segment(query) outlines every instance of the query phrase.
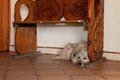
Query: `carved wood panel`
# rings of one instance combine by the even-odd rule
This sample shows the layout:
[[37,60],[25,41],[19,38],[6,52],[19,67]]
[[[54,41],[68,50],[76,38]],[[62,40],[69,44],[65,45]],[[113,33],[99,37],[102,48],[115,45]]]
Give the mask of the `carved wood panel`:
[[[89,10],[88,8],[89,16],[90,21],[88,23],[88,54],[90,58],[91,61],[93,62],[100,59],[102,57],[103,51],[103,44],[104,30],[103,32],[104,28],[104,24],[103,26],[104,22],[103,24],[104,21],[103,16],[104,18],[103,14],[104,0],[88,0],[89,2],[89,8],[88,6]],[[95,7],[94,5],[95,3]],[[98,2],[95,2],[96,1]]]
[[95,0],[94,2],[94,6],[95,18],[96,16],[99,12],[101,7],[100,4],[101,4],[100,0]]
[[[17,53],[21,55],[22,54],[28,54],[32,52],[36,52],[37,46],[37,37],[36,30],[36,26],[32,26],[34,27],[29,27],[25,28],[27,27],[16,28],[15,37],[15,48],[17,52]],[[22,4],[24,4],[28,6],[29,8],[29,13],[28,17],[23,21],[26,22],[32,22],[33,20],[33,15],[34,1],[30,0],[18,0],[15,6],[15,21],[18,22],[23,22],[21,21],[20,8]]]
[[104,30],[103,25],[103,15],[101,15],[100,19],[94,31],[93,43],[94,45],[93,46],[93,50],[94,54],[93,55],[95,56],[96,60],[98,60],[102,57],[103,51],[103,34],[104,36],[103,32],[104,34],[103,28]]
[[35,1],[34,14],[34,20],[37,21],[51,20],[60,20],[63,14],[63,4],[62,0],[37,0]]
[[87,20],[87,16],[88,12],[87,14],[88,4],[88,0],[63,0],[64,4],[64,17],[68,20],[79,20],[83,19]]
[[15,40],[16,38],[15,43],[15,45],[17,53],[21,55],[22,54],[30,54],[28,53],[36,52],[37,46],[37,39],[36,34],[37,36],[36,31],[36,27],[34,26],[32,27],[26,27],[28,28],[24,27],[18,28],[16,30]]

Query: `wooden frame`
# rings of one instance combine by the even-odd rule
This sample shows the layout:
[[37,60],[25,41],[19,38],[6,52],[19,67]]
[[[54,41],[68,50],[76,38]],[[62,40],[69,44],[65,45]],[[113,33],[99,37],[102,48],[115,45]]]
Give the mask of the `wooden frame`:
[[[25,29],[29,29],[31,28],[34,30],[26,30],[29,31],[30,33],[32,32],[36,32],[36,24],[53,23],[86,23],[87,21],[88,31],[88,54],[91,61],[92,62],[93,62],[100,59],[102,57],[103,51],[103,39],[104,31],[103,33],[104,28],[104,24],[103,26],[104,21],[104,17],[103,13],[104,9],[104,0],[69,0],[49,0],[49,4],[52,4],[57,6],[57,8],[54,8],[56,6],[48,5],[48,4],[47,0],[39,0],[35,1],[31,0],[18,0],[15,6],[15,19],[14,26],[17,27],[16,30],[16,49],[20,54],[23,53],[28,52],[29,48],[22,52],[21,52],[20,48],[24,46],[19,46],[24,42],[18,40],[17,38],[20,38],[20,34],[25,31]],[[21,19],[20,12],[17,10],[20,10],[20,6],[23,4],[26,4],[28,7],[30,12],[27,18],[22,22]],[[31,49],[33,48],[33,50],[32,52],[36,51],[36,42],[36,37],[34,37],[35,39],[29,44],[34,43],[35,45]],[[41,17],[37,16],[38,17],[40,17],[36,20],[36,15],[34,14],[38,14],[35,12],[39,12],[42,13],[37,15],[42,15]],[[67,19],[64,21],[60,21],[60,17],[62,17],[63,16]],[[36,5],[35,7],[36,2],[39,2],[39,4],[36,4],[40,6],[40,8],[38,9],[36,9]],[[50,14],[57,13],[60,12],[57,16],[53,16],[53,15],[49,17]],[[49,11],[45,11],[48,9],[52,10],[51,9],[50,7],[52,7],[54,12],[47,10]],[[28,25],[32,24],[35,25],[31,27]],[[23,42],[21,43],[17,45],[18,42]],[[82,13],[86,13],[84,15],[80,14]],[[72,6],[71,8],[68,6]],[[23,34],[26,35],[27,33]],[[35,11],[38,10],[40,11]],[[22,35],[21,38],[23,37]],[[48,17],[46,17],[47,15]],[[36,36],[35,34],[34,36]],[[34,42],[35,40],[35,43]]]
[[0,40],[1,38],[0,43],[0,51],[9,51],[10,37],[10,1],[12,0],[1,0],[0,3],[1,1],[0,11],[1,9],[0,15],[1,19],[0,23],[1,21],[0,25],[1,29],[0,27],[1,30],[0,33],[1,31],[0,36],[1,37]]

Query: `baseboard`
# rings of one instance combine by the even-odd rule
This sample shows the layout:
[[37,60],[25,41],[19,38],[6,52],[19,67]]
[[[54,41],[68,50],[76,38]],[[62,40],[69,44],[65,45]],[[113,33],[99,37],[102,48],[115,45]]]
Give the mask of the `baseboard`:
[[[37,51],[41,51],[42,54],[59,54],[60,52],[63,48],[61,47],[52,47],[42,46],[38,46],[37,49]],[[15,51],[15,46],[14,45],[10,45],[9,50],[11,51]]]
[[15,46],[14,45],[10,45],[9,47],[9,51],[15,51]]
[[114,52],[108,51],[104,51],[103,56],[105,57],[109,60],[113,60],[120,61],[120,52]]
[[104,51],[104,53],[116,54],[120,54],[120,52],[116,52],[108,51]]
[[[63,48],[59,47],[48,47],[42,46],[38,46],[37,49],[37,51],[41,51],[42,54],[59,54],[60,52]],[[115,60],[120,61],[120,52],[114,52],[108,51],[104,51],[103,56],[104,57],[105,57],[109,60]],[[15,46],[13,45],[10,46],[10,51],[15,51]]]
[[64,48],[59,48],[47,47],[39,47],[38,46],[37,51],[41,51],[41,53],[46,54],[55,54],[55,55],[60,53],[60,51]]

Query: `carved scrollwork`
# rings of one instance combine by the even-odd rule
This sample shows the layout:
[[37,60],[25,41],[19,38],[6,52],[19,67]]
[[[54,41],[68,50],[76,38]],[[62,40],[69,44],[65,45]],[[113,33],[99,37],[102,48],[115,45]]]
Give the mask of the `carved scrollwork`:
[[103,37],[104,31],[103,33],[104,28],[103,21],[104,21],[103,16],[104,18],[103,13],[103,3],[104,5],[103,0],[89,0],[89,4],[90,2],[88,9],[89,7],[89,15],[88,13],[90,20],[88,24],[88,54],[91,60],[91,61],[95,61],[100,59],[102,57],[103,51]]
[[94,6],[95,18],[96,16],[99,12],[101,7],[101,4],[100,0],[95,0],[94,2]]
[[22,16],[21,18],[20,11],[21,5],[23,5],[23,4],[27,6],[29,9],[29,13],[27,17],[24,21],[26,22],[27,21],[32,21],[33,19],[33,13],[32,15],[33,11],[33,1],[31,0],[18,0],[15,5],[15,13],[14,18],[15,16],[15,21],[17,21],[21,22],[22,20]]
[[101,17],[99,22],[98,23],[98,24],[95,30],[94,31],[94,35],[93,39],[94,45],[93,44],[94,55],[97,60],[101,58],[103,53],[103,32],[104,34],[103,29],[103,18]]
[[63,14],[63,5],[62,0],[36,0],[34,12],[34,18],[35,16],[34,20],[39,20],[37,21],[44,20],[42,21],[47,20],[57,20],[61,19],[61,18]]
[[[15,6],[15,21],[17,22],[21,22],[20,8],[22,4],[25,4],[29,9],[29,13],[27,17],[24,21],[25,22],[43,21],[52,20],[59,20],[62,18],[60,17],[64,17],[68,20],[79,20],[83,19],[88,21],[88,55],[91,61],[95,61],[102,57],[103,51],[103,21],[104,23],[103,14],[103,8],[104,0],[18,0]],[[20,42],[19,39],[21,36],[22,38],[24,37],[20,35],[22,34],[20,33],[24,31],[24,28],[20,29],[16,29],[16,35],[18,35],[19,35],[18,37],[16,36],[16,40],[19,42],[16,41],[16,45]],[[31,34],[31,31],[34,31],[35,33],[36,29],[34,28],[28,28]],[[25,41],[27,42],[28,39],[24,36]],[[35,45],[33,46],[36,46],[36,42]],[[19,46],[15,46],[18,47],[19,49]],[[36,34],[35,37],[36,39]],[[34,50],[36,49],[35,47]],[[32,38],[31,39],[32,41]]]
[[70,19],[74,20],[87,19],[87,16],[88,12],[87,14],[88,4],[88,0],[66,0],[68,1],[64,0],[63,1],[65,5],[64,6],[64,17],[69,20],[72,20]]

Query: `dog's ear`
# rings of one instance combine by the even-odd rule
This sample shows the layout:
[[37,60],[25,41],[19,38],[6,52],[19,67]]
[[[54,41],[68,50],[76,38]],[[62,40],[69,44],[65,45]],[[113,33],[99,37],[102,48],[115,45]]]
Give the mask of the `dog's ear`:
[[72,46],[70,49],[69,47],[67,51],[70,55],[71,54],[73,50]]
[[72,47],[75,48],[77,45],[77,43],[72,43]]
[[76,53],[71,53],[70,58],[73,59],[71,58],[75,57]]

